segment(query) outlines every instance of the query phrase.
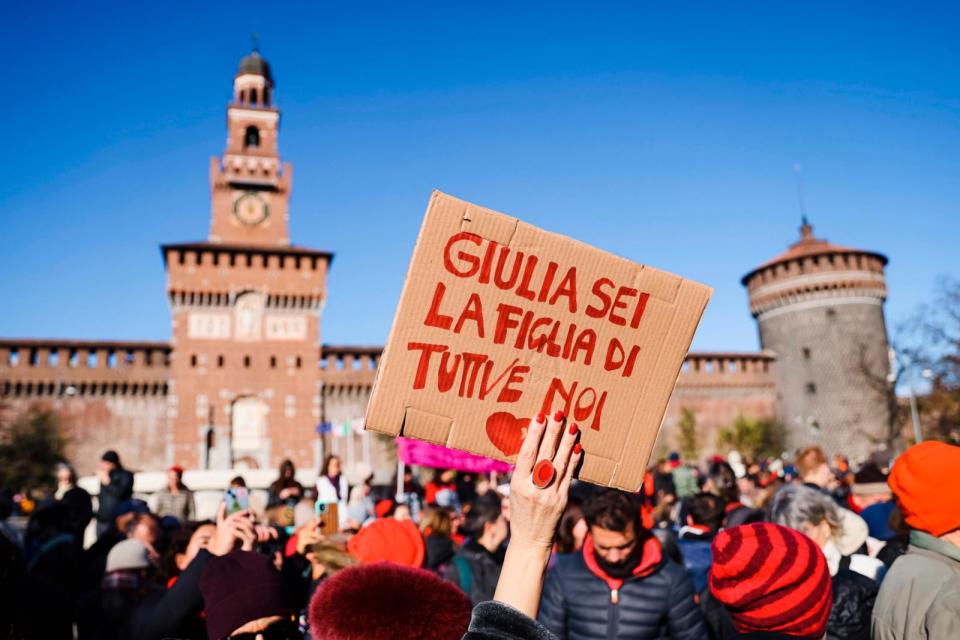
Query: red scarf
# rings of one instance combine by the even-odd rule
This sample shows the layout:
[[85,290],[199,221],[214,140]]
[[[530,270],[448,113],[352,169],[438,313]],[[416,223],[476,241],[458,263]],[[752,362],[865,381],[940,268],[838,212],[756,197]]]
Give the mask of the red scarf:
[[739,501],[734,501],[736,502],[731,502],[726,505],[724,510],[726,514],[728,514],[735,510],[745,506]]
[[[619,601],[619,592],[624,580],[608,576],[600,567],[594,556],[594,547],[592,536],[588,534],[585,539],[582,551],[587,568],[596,576],[605,582],[611,591],[611,602],[616,605]],[[640,563],[632,572],[633,577],[642,577],[653,573],[662,561],[663,555],[660,543],[653,534],[648,534],[646,540],[644,540]]]

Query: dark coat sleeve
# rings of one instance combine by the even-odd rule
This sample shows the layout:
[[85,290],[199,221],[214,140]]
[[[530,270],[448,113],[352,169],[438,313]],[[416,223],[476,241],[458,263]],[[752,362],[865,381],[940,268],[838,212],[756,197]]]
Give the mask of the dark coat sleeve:
[[119,501],[127,500],[132,497],[134,480],[133,474],[125,469],[117,470],[111,473],[111,480],[110,487],[115,487],[116,495]]
[[702,596],[701,607],[704,617],[705,623],[709,631],[709,636],[711,640],[735,640],[741,636],[733,625],[730,615],[720,602],[713,596],[709,589],[705,589]]
[[474,607],[471,621],[467,633],[463,636],[463,640],[557,640],[556,636],[541,624],[508,605],[494,601],[487,601],[479,604]]
[[871,624],[871,614],[879,588],[877,582],[843,567],[832,579],[832,605],[828,619],[827,636],[828,640],[862,640],[870,638]]
[[671,567],[676,571],[673,577],[668,606],[668,626],[672,640],[698,640],[709,637],[702,612],[695,600],[692,582],[684,569],[676,564]]
[[188,617],[200,614],[204,605],[199,586],[200,577],[212,555],[205,550],[201,550],[191,563],[180,575],[175,584],[158,599],[152,602],[143,604],[135,610],[131,620],[132,637],[144,640],[160,639],[178,636],[178,631]]
[[113,511],[116,506],[132,496],[134,478],[132,473],[123,469],[114,469],[109,473],[110,480],[109,484],[101,486],[99,502],[98,516],[101,521],[110,521],[113,517]]
[[312,566],[309,560],[297,553],[284,558],[281,567],[281,576],[287,589],[287,593],[298,610],[304,609],[308,604],[311,594],[312,572]]
[[562,639],[567,637],[566,620],[566,606],[564,598],[564,591],[559,569],[556,565],[547,572],[538,615],[538,620],[557,637]]

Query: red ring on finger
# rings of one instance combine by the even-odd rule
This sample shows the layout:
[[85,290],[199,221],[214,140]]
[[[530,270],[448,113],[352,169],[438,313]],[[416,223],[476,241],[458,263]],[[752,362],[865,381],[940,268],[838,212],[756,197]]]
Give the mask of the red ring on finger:
[[556,469],[550,460],[546,459],[542,459],[534,466],[532,479],[535,486],[541,489],[548,487],[553,481],[556,475]]

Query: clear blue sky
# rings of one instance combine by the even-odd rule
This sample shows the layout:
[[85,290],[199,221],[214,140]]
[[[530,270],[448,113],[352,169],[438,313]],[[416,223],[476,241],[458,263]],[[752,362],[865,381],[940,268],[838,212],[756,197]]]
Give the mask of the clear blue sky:
[[281,152],[295,166],[291,221],[294,243],[335,251],[322,339],[329,343],[381,343],[386,336],[423,210],[434,187],[620,254],[712,285],[717,289],[695,341],[696,349],[756,349],[757,337],[739,277],[795,240],[800,217],[791,166],[802,165],[809,212],[817,234],[835,242],[884,252],[890,257],[888,319],[891,329],[930,294],[937,274],[960,272],[960,49],[957,5],[886,3],[679,3],[361,2],[259,3],[16,3],[6,6],[0,32],[4,96],[0,103],[4,139],[0,193],[0,336],[167,339],[171,333],[159,243],[205,239],[209,220],[208,157],[223,151],[226,107],[237,62],[250,49],[250,32],[260,32],[262,52],[273,66],[282,115]]

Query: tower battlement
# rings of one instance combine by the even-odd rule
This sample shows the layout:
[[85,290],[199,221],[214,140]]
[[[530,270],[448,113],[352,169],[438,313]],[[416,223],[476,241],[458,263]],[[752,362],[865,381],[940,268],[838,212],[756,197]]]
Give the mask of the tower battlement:
[[811,225],[805,224],[801,229],[801,239],[790,246],[788,250],[745,275],[741,281],[748,291],[751,313],[756,317],[773,313],[784,307],[794,308],[798,304],[830,300],[835,303],[838,298],[846,297],[854,301],[866,297],[879,303],[886,299],[886,287],[884,274],[887,258],[881,254],[837,245],[813,237]]

